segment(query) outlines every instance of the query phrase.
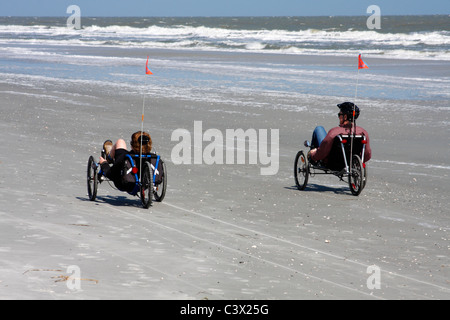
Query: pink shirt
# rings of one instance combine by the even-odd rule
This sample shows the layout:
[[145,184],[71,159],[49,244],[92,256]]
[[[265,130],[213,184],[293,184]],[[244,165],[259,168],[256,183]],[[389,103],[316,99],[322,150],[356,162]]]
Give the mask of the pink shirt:
[[[350,132],[351,124],[345,126],[341,126],[330,129],[326,136],[321,143],[319,148],[317,148],[317,152],[311,156],[314,161],[317,161],[326,159],[331,150],[335,137],[340,134],[349,134]],[[364,158],[364,162],[370,161],[371,157],[371,150],[369,140],[369,136],[366,130],[362,128],[357,126],[356,129],[356,135],[365,135],[367,142],[365,149]]]

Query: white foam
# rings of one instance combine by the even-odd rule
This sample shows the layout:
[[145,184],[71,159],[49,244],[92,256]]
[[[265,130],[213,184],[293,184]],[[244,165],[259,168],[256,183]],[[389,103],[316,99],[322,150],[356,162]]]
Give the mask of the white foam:
[[[368,48],[364,54],[387,58],[450,60],[450,51],[445,49],[450,45],[450,31],[439,31],[416,33],[382,33],[374,31],[345,31],[341,32],[310,29],[294,31],[280,30],[239,30],[219,28],[182,26],[167,27],[153,26],[146,28],[138,28],[127,26],[110,26],[104,27],[90,26],[80,30],[71,29],[64,26],[57,27],[39,26],[15,26],[2,25],[0,29],[1,43],[28,43],[41,44],[97,46],[103,45],[183,49],[255,52],[275,52],[287,54],[309,54],[342,55],[346,56],[355,54],[354,46]],[[418,50],[417,47],[426,45],[427,50]]]

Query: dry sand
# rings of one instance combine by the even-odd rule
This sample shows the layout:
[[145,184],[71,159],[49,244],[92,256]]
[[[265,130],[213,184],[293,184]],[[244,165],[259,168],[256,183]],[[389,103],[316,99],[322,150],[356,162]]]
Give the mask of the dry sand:
[[[346,184],[331,176],[311,178],[306,191],[296,190],[293,175],[294,156],[317,124],[322,124],[328,129],[337,124],[335,105],[341,101],[326,97],[314,102],[317,112],[269,109],[264,106],[276,103],[276,97],[262,96],[245,108],[217,102],[209,103],[177,98],[147,97],[146,128],[151,134],[156,148],[168,165],[168,190],[164,203],[156,203],[148,210],[141,208],[139,199],[117,191],[105,183],[101,184],[97,201],[91,203],[86,196],[86,166],[89,155],[99,156],[104,139],[126,139],[139,128],[142,95],[106,93],[103,87],[75,82],[70,87],[50,82],[36,88],[25,85],[1,85],[0,128],[2,143],[0,158],[0,299],[450,299],[449,227],[449,170],[448,119],[442,119],[442,113],[411,107],[411,113],[381,112],[376,106],[380,101],[358,101],[363,111],[359,124],[367,129],[372,138],[373,158],[368,164],[369,172],[368,184],[359,197],[352,196]],[[193,131],[194,121],[202,121],[204,129],[280,129],[280,167],[276,176],[262,176],[258,165],[174,165],[171,160],[172,147],[171,134],[177,127]],[[80,287],[73,289],[67,280],[71,273],[69,266],[76,266],[80,272]],[[370,266],[378,268],[380,289],[368,287],[377,273],[367,273]],[[292,103],[308,107],[312,103],[306,98]]]

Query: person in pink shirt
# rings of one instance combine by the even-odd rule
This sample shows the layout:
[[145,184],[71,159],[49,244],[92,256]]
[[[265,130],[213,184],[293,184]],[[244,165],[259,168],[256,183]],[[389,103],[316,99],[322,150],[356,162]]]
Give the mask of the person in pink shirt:
[[[308,158],[316,163],[320,161],[325,165],[327,164],[328,156],[332,148],[335,137],[340,134],[349,134],[354,132],[351,132],[353,117],[354,110],[355,120],[359,117],[360,111],[357,106],[350,102],[346,102],[337,105],[340,110],[338,114],[339,120],[339,126],[331,129],[327,133],[325,129],[321,126],[316,127],[313,133],[311,144],[311,149],[308,153]],[[356,126],[356,135],[365,135],[367,141],[364,156],[364,162],[371,160],[371,150],[368,132],[361,127]]]

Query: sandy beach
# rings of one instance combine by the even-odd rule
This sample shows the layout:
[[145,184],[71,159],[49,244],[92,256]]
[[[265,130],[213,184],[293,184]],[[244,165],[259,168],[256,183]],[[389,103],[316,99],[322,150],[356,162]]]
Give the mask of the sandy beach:
[[[0,299],[191,299],[195,300],[248,299],[450,299],[449,224],[450,153],[448,100],[407,99],[408,92],[416,90],[404,84],[391,89],[402,92],[397,99],[385,99],[382,94],[393,94],[368,83],[378,75],[361,76],[360,98],[356,101],[362,110],[358,125],[370,132],[373,157],[368,163],[368,184],[359,197],[352,196],[347,184],[332,176],[312,176],[305,191],[296,190],[293,174],[294,157],[317,124],[329,129],[338,124],[336,104],[350,99],[347,94],[323,95],[304,92],[288,95],[262,88],[237,90],[233,87],[202,90],[202,86],[188,88],[167,84],[163,93],[164,75],[157,71],[161,62],[152,69],[156,75],[135,88],[112,81],[83,81],[68,77],[63,81],[34,74],[0,82],[0,132],[2,139],[0,158]],[[146,210],[142,208],[139,199],[115,190],[107,183],[100,184],[97,201],[89,202],[86,188],[86,167],[89,156],[99,157],[103,140],[123,138],[128,142],[132,133],[139,129],[145,88],[145,130],[150,131],[155,149],[168,165],[168,189],[165,200]],[[279,129],[279,166],[277,175],[260,175],[262,164],[173,164],[172,151],[177,142],[171,140],[172,133],[180,128],[194,133],[194,121],[202,121],[202,130],[216,129],[223,133],[228,129]],[[184,59],[260,63],[292,63],[317,74],[328,69],[330,57],[188,53],[155,50],[150,53],[156,61]],[[398,73],[413,73],[407,60],[371,59],[370,70],[384,70],[395,64]],[[425,61],[416,64],[429,72],[444,73],[450,65],[445,61]],[[203,72],[190,71],[180,77],[206,83],[210,80],[201,78],[208,70]],[[242,81],[259,76],[263,72],[250,70],[247,75],[237,75],[228,81]],[[74,266],[78,272],[78,288],[70,287],[75,281],[68,281]],[[332,62],[339,67],[352,59],[341,57]],[[146,55],[136,49],[126,57],[130,59]],[[124,54],[105,51],[108,56]],[[377,98],[369,95],[378,89]],[[436,86],[429,82],[430,91]]]

